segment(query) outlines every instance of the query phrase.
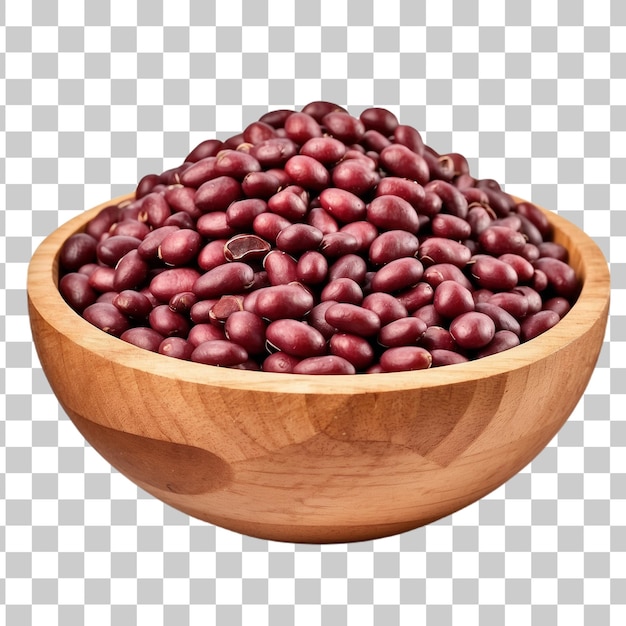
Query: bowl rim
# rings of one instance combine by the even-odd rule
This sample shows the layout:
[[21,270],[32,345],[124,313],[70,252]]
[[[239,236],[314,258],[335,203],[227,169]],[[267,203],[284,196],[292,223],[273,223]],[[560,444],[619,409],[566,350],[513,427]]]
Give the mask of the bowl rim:
[[[105,207],[134,199],[134,192],[106,201],[73,217],[44,238],[33,254],[28,266],[27,291],[29,303],[51,327],[84,349],[102,355],[120,365],[167,378],[214,387],[298,394],[307,393],[338,395],[380,393],[463,383],[513,371],[546,358],[586,333],[599,321],[607,317],[610,294],[610,280],[608,264],[598,245],[581,229],[553,211],[540,207],[561,241],[577,251],[577,273],[583,284],[577,300],[565,317],[543,334],[506,351],[463,363],[415,371],[350,375],[312,375],[253,371],[214,366],[176,359],[140,348],[102,331],[85,320],[66,303],[59,292],[56,280],[61,245],[71,235],[83,229],[88,221]],[[524,201],[514,196],[517,202]]]

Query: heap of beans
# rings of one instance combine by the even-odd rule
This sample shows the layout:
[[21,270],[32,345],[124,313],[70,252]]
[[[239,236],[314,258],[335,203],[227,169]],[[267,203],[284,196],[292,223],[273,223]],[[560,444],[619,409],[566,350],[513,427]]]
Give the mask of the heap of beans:
[[68,238],[60,254],[60,292],[71,307],[98,328],[142,348],[181,359],[225,367],[308,374],[343,374],[406,371],[458,363],[491,355],[531,339],[555,325],[570,309],[580,288],[564,247],[551,240],[551,228],[545,216],[533,203],[516,201],[493,180],[472,177],[466,159],[458,153],[440,154],[425,144],[416,128],[401,124],[389,110],[372,106],[355,117],[338,105],[316,100],[299,111],[271,111],[228,140],[209,139],[199,144],[179,167],[141,178],[133,200],[103,209],[82,231]]

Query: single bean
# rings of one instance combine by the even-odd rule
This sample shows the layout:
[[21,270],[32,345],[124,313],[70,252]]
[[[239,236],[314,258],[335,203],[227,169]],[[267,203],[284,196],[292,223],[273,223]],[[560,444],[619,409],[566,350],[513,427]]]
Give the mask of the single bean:
[[276,193],[280,189],[281,181],[275,173],[268,171],[255,171],[247,174],[241,183],[243,192],[246,197],[250,199],[261,200],[266,200]]
[[236,234],[236,230],[228,224],[226,211],[211,211],[200,216],[196,223],[196,228],[199,234],[208,239],[228,238]]
[[366,204],[360,197],[347,190],[334,187],[330,187],[323,190],[319,195],[321,207],[327,211],[332,216],[341,222],[346,223],[362,220],[366,217]]
[[115,272],[114,268],[105,266],[100,266],[89,275],[88,280],[90,286],[100,293],[111,292],[115,290],[114,286]]
[[524,282],[530,281],[533,277],[535,270],[532,264],[521,255],[512,253],[506,253],[499,256],[499,260],[509,264],[513,267],[518,277],[519,281]]
[[143,327],[132,327],[120,334],[119,338],[140,348],[154,352],[158,352],[159,347],[164,338],[161,334],[151,328]]
[[141,206],[141,218],[154,229],[162,227],[166,219],[171,216],[172,211],[163,194],[154,192],[151,192],[143,198]]
[[243,134],[244,141],[251,144],[256,144],[266,140],[277,136],[276,129],[271,125],[263,121],[255,121],[250,124],[244,129]]
[[499,189],[492,188],[488,185],[482,185],[480,179],[476,184],[481,187],[489,199],[489,205],[496,215],[500,217],[505,217],[515,210],[516,203],[510,195]]
[[165,264],[173,266],[183,266],[195,260],[201,248],[203,241],[202,237],[197,231],[190,229],[179,229],[166,235],[161,242],[157,251],[157,255]]
[[459,351],[459,347],[448,329],[436,324],[429,324],[419,340],[420,345],[429,351],[437,349],[443,349],[453,351]]
[[140,320],[147,318],[154,305],[144,293],[131,289],[127,289],[115,294],[112,303],[123,314],[128,317]]
[[85,264],[94,262],[96,258],[97,239],[86,233],[75,233],[66,240],[62,247],[59,259],[60,264],[63,270],[67,272],[75,271]]
[[244,296],[238,294],[236,295],[231,294],[222,296],[221,296],[210,310],[209,313],[209,321],[215,325],[222,326],[225,324],[230,315],[238,311],[243,311],[243,304]]
[[557,324],[560,320],[559,314],[552,310],[547,309],[536,312],[529,315],[521,322],[521,332],[523,340],[527,341],[534,338],[548,330]]
[[329,282],[341,278],[350,278],[360,285],[363,283],[367,270],[367,263],[363,258],[355,254],[346,254],[338,259],[329,267],[327,275]]
[[443,202],[440,196],[429,190],[424,190],[424,198],[416,207],[418,214],[423,216],[432,217],[440,213],[443,207]]
[[419,258],[425,265],[432,265],[442,263],[448,263],[456,266],[462,269],[470,260],[471,256],[471,252],[467,246],[462,243],[444,238],[432,236],[425,239],[420,243]]
[[331,173],[332,182],[335,187],[349,191],[357,196],[361,196],[373,189],[380,180],[380,176],[374,171],[362,163],[362,159],[344,159],[337,164],[333,169]]
[[189,153],[185,159],[185,162],[189,162],[194,163],[201,159],[211,156],[215,156],[219,151],[223,149],[223,141],[216,139],[208,139],[201,142]]
[[331,166],[339,162],[345,154],[346,150],[345,144],[334,137],[325,136],[323,137],[315,137],[308,140],[304,143],[300,149],[300,154],[308,156],[313,158],[324,165]]
[[343,358],[352,364],[356,370],[364,370],[371,365],[374,359],[374,350],[368,340],[357,335],[346,333],[337,333],[330,338],[329,345],[330,353]]
[[229,367],[239,365],[248,360],[248,354],[244,348],[227,340],[219,340],[214,340],[206,341],[198,345],[193,351],[190,358],[192,361],[209,365]]
[[171,310],[167,304],[163,304],[153,308],[148,317],[150,327],[164,336],[179,336],[186,337],[190,328],[189,320],[184,316]]
[[322,123],[332,137],[333,136],[346,144],[353,144],[361,140],[365,131],[365,127],[362,121],[358,118],[343,112],[332,111],[326,114],[322,119]]
[[319,250],[326,257],[330,259],[340,257],[347,254],[356,253],[359,249],[359,242],[353,235],[348,232],[342,231],[325,233],[319,246]]
[[382,353],[380,357],[380,365],[385,372],[390,372],[411,371],[431,368],[432,362],[432,355],[425,349],[418,346],[400,346],[389,348]]
[[570,302],[565,298],[560,296],[556,296],[546,300],[543,304],[543,309],[556,311],[560,318],[562,318],[568,313],[571,308]]
[[380,154],[380,161],[382,166],[392,175],[413,180],[422,185],[428,184],[430,176],[429,168],[423,157],[409,148],[399,143],[395,143],[383,149]]
[[426,331],[427,327],[426,323],[421,319],[413,317],[404,317],[392,321],[382,326],[378,334],[377,339],[378,343],[385,347],[396,347],[401,346],[416,345]]
[[245,144],[243,136],[243,132],[240,132],[224,140],[223,145],[223,150],[229,149],[234,150],[239,148],[243,144]]
[[392,136],[399,124],[397,117],[390,111],[381,107],[369,107],[362,111],[359,117],[366,130],[374,130],[380,133],[386,137]]
[[72,272],[62,276],[59,282],[59,291],[67,303],[78,313],[82,313],[85,308],[95,303],[99,293],[90,285],[88,275],[76,272]]
[[340,232],[347,233],[353,236],[357,241],[358,246],[355,252],[362,253],[368,251],[375,238],[378,236],[378,229],[371,223],[365,220],[354,221],[341,227]]
[[471,273],[478,287],[498,291],[504,291],[512,289],[518,282],[518,276],[514,268],[509,264],[494,257],[483,255],[475,257],[475,261],[471,266]]
[[320,125],[316,119],[304,111],[299,112],[295,112],[288,117],[283,124],[288,138],[297,144],[302,145],[308,140],[314,137],[322,137],[322,131]]
[[98,243],[96,247],[96,251],[99,262],[107,266],[114,267],[123,256],[128,252],[137,248],[142,241],[135,237],[120,235],[116,236],[110,236]]
[[188,291],[194,291],[193,286],[199,279],[201,275],[198,271],[190,267],[166,269],[154,276],[150,282],[149,287],[150,291],[155,298],[164,303],[169,301],[175,294]]
[[99,302],[95,302],[85,308],[82,312],[82,317],[87,321],[105,332],[114,336],[118,337],[131,326],[127,317],[122,313],[111,303]]
[[522,215],[516,215],[521,222],[521,226],[520,231],[525,237],[528,242],[538,246],[543,242],[543,237],[541,233],[537,227],[529,219]]
[[518,335],[521,333],[521,328],[518,320],[505,309],[491,302],[477,302],[475,305],[475,310],[489,316],[495,322],[496,331],[505,330],[510,331]]
[[411,314],[422,307],[432,303],[434,295],[434,288],[427,282],[420,281],[417,285],[408,289],[400,291],[395,296],[399,303],[403,305],[407,310],[408,313]]
[[267,372],[286,373],[293,373],[295,366],[299,363],[301,359],[287,354],[283,352],[279,351],[268,355],[263,361],[262,366],[262,370]]
[[422,277],[424,270],[422,263],[414,257],[404,257],[389,262],[377,271],[371,281],[371,287],[373,291],[380,291],[389,293],[398,292],[416,285]]
[[163,223],[163,226],[176,226],[180,228],[193,228],[195,225],[195,220],[188,214],[184,212],[172,213]]
[[197,189],[204,183],[215,178],[220,175],[216,169],[217,159],[215,155],[211,155],[199,160],[195,162],[180,175],[180,183],[186,187]]
[[240,310],[234,312],[229,315],[225,323],[224,330],[226,337],[231,341],[245,348],[249,355],[259,355],[264,353],[265,349],[265,334],[266,324],[259,316],[249,311]]
[[194,196],[194,204],[201,212],[220,211],[225,211],[232,202],[241,199],[243,192],[240,182],[231,176],[221,175],[202,184],[197,190]]
[[294,257],[282,251],[274,249],[269,252],[263,259],[263,267],[266,272],[271,285],[277,285],[286,284],[297,281],[297,262]]
[[537,206],[529,202],[521,202],[517,204],[515,209],[518,214],[525,217],[532,222],[534,226],[538,229],[544,239],[550,238],[551,232],[551,226],[549,220]]
[[469,290],[473,290],[473,286],[471,282],[459,267],[450,263],[439,263],[425,268],[423,276],[423,280],[435,288],[445,280],[453,280]]
[[489,299],[488,302],[502,308],[518,320],[523,319],[528,313],[528,299],[520,293],[509,291],[504,291],[493,294]]
[[293,319],[279,319],[271,322],[266,329],[266,339],[268,344],[273,347],[292,356],[303,358],[307,357],[323,355],[326,351],[326,341],[323,335],[315,328],[303,322]]
[[99,264],[95,263],[86,263],[78,268],[76,271],[87,276],[91,275],[91,273],[100,267],[101,267]]
[[276,238],[276,247],[280,250],[289,254],[300,254],[307,251],[317,249],[322,241],[324,234],[321,230],[308,224],[300,223],[296,223],[288,226],[280,231]]
[[395,176],[387,176],[382,178],[375,191],[375,196],[388,195],[399,196],[408,202],[416,209],[420,208],[424,204],[425,198],[425,192],[424,187],[415,181],[406,178],[402,178]]
[[161,343],[158,348],[159,355],[160,354],[183,360],[190,360],[194,347],[189,341],[181,337],[166,337]]
[[113,280],[113,286],[115,291],[120,291],[140,287],[148,275],[149,265],[141,257],[136,249],[134,249],[125,254],[116,265]]
[[465,220],[468,214],[468,204],[467,200],[460,190],[450,183],[444,180],[432,180],[425,185],[425,191],[432,192],[441,197],[443,208],[447,213]]
[[493,338],[495,334],[495,323],[488,315],[475,311],[471,311],[462,314],[454,319],[450,324],[449,330],[454,340],[461,348],[474,349],[478,349],[487,345]]
[[492,225],[483,230],[478,237],[478,241],[482,249],[487,253],[498,256],[506,253],[519,254],[522,250],[527,240],[522,233],[514,230],[505,226]]
[[187,339],[194,348],[207,341],[220,340],[224,340],[226,339],[223,327],[208,323],[198,323],[190,328]]
[[201,299],[212,298],[227,294],[236,294],[246,290],[250,286],[254,279],[254,271],[251,266],[241,262],[233,262],[225,265],[218,266],[199,276],[192,286],[191,290]]
[[277,214],[269,212],[264,212],[255,217],[252,226],[254,233],[271,243],[275,243],[278,233],[283,229],[290,225],[292,222],[286,218]]
[[541,295],[535,290],[529,286],[517,286],[513,291],[521,294],[527,299],[528,305],[528,314],[536,313],[542,309],[543,301]]
[[151,231],[140,243],[137,247],[137,250],[140,256],[145,260],[151,262],[158,260],[158,250],[161,243],[166,236],[171,233],[179,230],[179,226],[173,225],[167,226],[160,226]]
[[446,237],[450,239],[459,240],[468,239],[471,235],[471,227],[468,221],[455,215],[446,213],[440,213],[431,219],[431,226],[433,235],[440,237]]
[[256,314],[262,318],[270,320],[274,320],[285,318],[299,319],[305,316],[313,307],[315,303],[314,298],[310,291],[300,284],[294,283],[271,286],[263,289],[259,294],[256,300],[255,309]]
[[578,281],[574,269],[563,261],[556,258],[548,257],[541,257],[534,262],[535,268],[544,272],[548,280],[548,285],[555,293],[555,295],[564,297],[569,299],[575,296],[579,288]]
[[143,176],[139,181],[136,187],[135,196],[137,199],[141,199],[148,195],[159,181],[159,175],[151,173]]
[[207,271],[227,262],[224,252],[224,247],[228,240],[224,238],[220,238],[209,242],[199,251],[197,258],[197,263],[201,270]]
[[414,257],[417,253],[419,246],[419,240],[415,235],[405,230],[389,230],[379,234],[371,244],[369,250],[369,260],[376,265],[383,265],[392,261],[405,257]]
[[296,271],[298,281],[308,285],[317,285],[325,281],[328,271],[328,261],[319,251],[309,250],[300,256],[297,262]]
[[520,253],[521,257],[522,256],[529,261],[533,262],[539,258],[540,256],[539,248],[534,244],[527,242]]
[[248,198],[241,200],[237,200],[230,204],[226,210],[226,220],[228,225],[232,228],[244,230],[248,230],[253,227],[254,219],[259,215],[267,211],[267,203],[264,199],[258,198]]
[[294,374],[318,375],[349,375],[357,373],[354,367],[348,360],[336,355],[323,355],[325,356],[310,357],[302,359],[299,363],[294,366],[293,371]]
[[435,290],[433,304],[438,313],[444,317],[449,319],[453,319],[462,314],[474,310],[475,306],[471,291],[465,287],[454,281],[448,280],[439,284]]
[[258,160],[262,167],[266,169],[278,168],[282,167],[287,160],[298,153],[298,147],[294,141],[286,137],[276,137],[259,143],[253,146],[250,153]]
[[358,305],[363,301],[364,297],[363,290],[359,284],[351,278],[344,277],[328,282],[322,289],[320,295],[320,302],[333,301],[348,303]]
[[306,216],[306,223],[320,230],[324,234],[339,232],[339,226],[336,219],[322,207],[312,206],[309,210]]
[[176,294],[171,297],[168,303],[168,306],[177,313],[186,314],[190,313],[191,309],[198,301],[196,294],[191,291],[185,291]]
[[261,170],[261,166],[258,160],[252,155],[242,150],[235,150],[223,149],[216,155],[215,170],[218,175],[230,176],[241,182],[249,172],[257,172]]
[[371,158],[375,157],[370,156],[370,152],[374,153],[377,156],[383,149],[392,144],[391,140],[386,136],[374,129],[370,129],[365,131],[361,140],[361,144],[369,151],[365,153]]
[[319,191],[327,187],[330,179],[330,174],[324,165],[312,157],[303,154],[293,155],[286,163],[284,167],[292,182],[304,188]]
[[338,302],[326,309],[325,316],[326,321],[340,332],[352,333],[366,337],[375,335],[379,332],[381,325],[380,318],[373,311],[354,304],[342,302]]
[[268,210],[291,221],[301,221],[306,215],[308,208],[306,200],[298,193],[294,193],[294,190],[288,187],[278,192],[268,200]]
[[109,205],[98,212],[97,215],[90,219],[85,228],[85,233],[91,236],[99,241],[103,234],[107,233],[112,225],[118,220],[120,211],[117,205]]
[[431,367],[438,367],[448,365],[452,365],[470,361],[467,357],[455,351],[443,349],[431,349],[432,363]]
[[177,184],[168,187],[165,191],[164,196],[166,201],[173,211],[185,213],[195,220],[202,214],[202,210],[197,205],[195,201],[197,190],[191,187],[187,187]]
[[517,346],[520,344],[520,339],[519,335],[509,330],[497,330],[491,342],[477,352],[476,358],[483,358],[490,355],[502,352]]
[[361,304],[363,308],[371,310],[379,317],[382,326],[398,319],[406,317],[409,314],[406,308],[397,298],[390,294],[382,292],[373,292],[364,297]]
[[264,258],[271,249],[271,244],[260,237],[256,235],[242,233],[233,236],[224,243],[224,249],[223,256],[228,261],[244,261],[249,262],[252,260],[259,260]]
[[367,205],[367,219],[377,227],[386,230],[403,230],[414,234],[419,230],[419,220],[416,210],[405,200],[397,196],[389,195],[383,195],[375,198]]

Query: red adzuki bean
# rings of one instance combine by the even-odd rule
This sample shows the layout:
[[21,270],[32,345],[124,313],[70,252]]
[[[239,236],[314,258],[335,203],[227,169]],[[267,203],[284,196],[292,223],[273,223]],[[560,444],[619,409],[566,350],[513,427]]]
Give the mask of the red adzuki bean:
[[581,285],[564,246],[553,240],[551,222],[535,204],[511,197],[496,180],[472,176],[467,158],[452,151],[440,153],[425,144],[417,128],[401,124],[394,113],[378,106],[364,109],[357,117],[332,102],[318,100],[300,109],[269,111],[226,140],[209,139],[199,143],[177,167],[141,177],[132,199],[103,208],[81,231],[67,238],[59,256],[59,292],[71,307],[96,327],[146,350],[204,364],[245,369],[320,375],[391,372],[438,367],[486,357],[531,340],[556,325],[575,303]]

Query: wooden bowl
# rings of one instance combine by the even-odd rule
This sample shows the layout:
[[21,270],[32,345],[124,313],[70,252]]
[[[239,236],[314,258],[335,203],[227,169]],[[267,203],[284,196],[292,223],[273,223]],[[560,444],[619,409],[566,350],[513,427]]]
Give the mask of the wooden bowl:
[[44,240],[31,259],[28,275],[29,311],[33,336],[41,365],[58,400],[83,436],[105,459],[137,485],[169,505],[199,519],[247,535],[271,540],[324,543],[365,540],[401,533],[440,519],[483,497],[520,471],[548,444],[572,412],[589,382],[603,341],[609,305],[610,282],[607,264],[597,245],[577,227],[552,212],[544,211],[555,230],[555,239],[569,250],[571,263],[583,283],[581,294],[568,315],[547,333],[508,351],[467,363],[413,372],[343,376],[312,376],[243,371],[182,361],[141,349],[98,330],[69,308],[58,292],[58,258],[63,242],[97,213],[105,203],[69,221]]

